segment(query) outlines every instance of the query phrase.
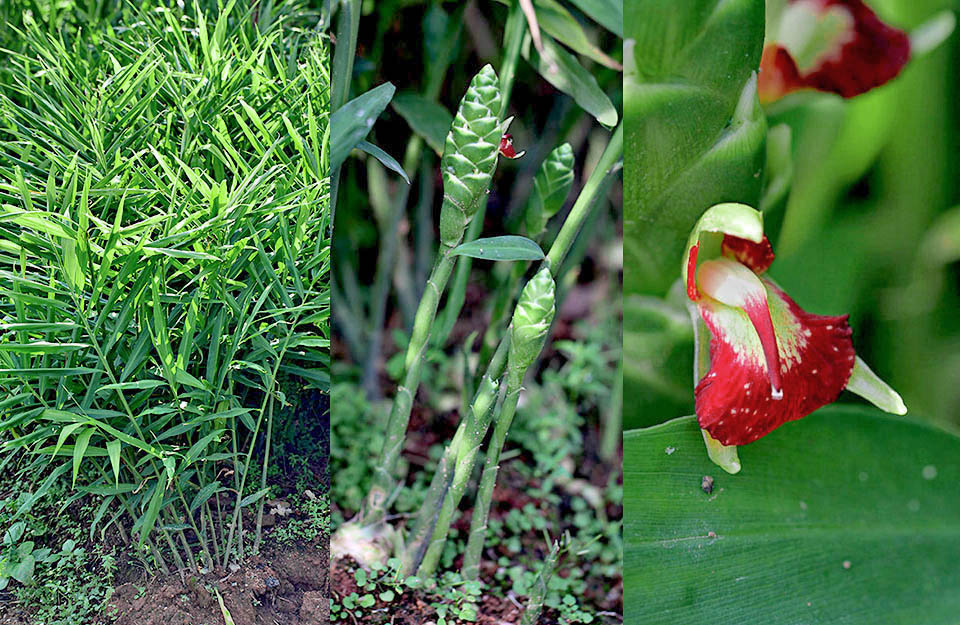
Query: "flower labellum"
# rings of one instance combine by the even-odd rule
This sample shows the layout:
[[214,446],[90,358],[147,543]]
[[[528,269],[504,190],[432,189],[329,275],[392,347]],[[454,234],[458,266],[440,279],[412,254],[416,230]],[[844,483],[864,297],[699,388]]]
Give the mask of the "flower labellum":
[[759,95],[762,102],[770,102],[794,91],[806,88],[835,93],[848,99],[886,83],[898,75],[911,56],[911,41],[907,33],[882,22],[862,0],[789,0],[764,47],[759,74]]
[[[697,333],[697,342],[709,339],[709,365],[698,362],[698,378],[695,391],[696,414],[713,460],[731,472],[739,471],[739,462],[730,447],[753,442],[786,422],[799,419],[836,400],[845,388],[859,394],[888,412],[903,414],[907,411],[898,394],[876,377],[854,352],[847,316],[819,316],[804,311],[778,286],[764,275],[774,258],[770,243],[763,234],[760,214],[748,206],[724,203],[708,210],[690,238],[684,268],[687,292],[696,315],[707,331]],[[724,454],[725,462],[716,459]]]
[[510,159],[516,159],[521,157],[525,154],[525,150],[517,154],[513,145],[513,139],[511,134],[503,134],[500,141],[499,148],[499,153],[503,156]]

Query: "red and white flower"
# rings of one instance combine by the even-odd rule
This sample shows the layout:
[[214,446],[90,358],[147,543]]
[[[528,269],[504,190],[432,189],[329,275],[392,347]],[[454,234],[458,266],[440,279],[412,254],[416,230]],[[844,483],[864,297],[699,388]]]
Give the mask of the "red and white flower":
[[844,389],[857,392],[886,411],[902,414],[907,411],[898,395],[871,372],[855,353],[846,316],[821,316],[806,312],[765,274],[775,258],[770,243],[763,234],[760,213],[742,204],[722,204],[709,209],[699,223],[688,245],[684,272],[687,294],[702,324],[698,341],[709,340],[709,364],[697,363],[701,376],[695,388],[696,413],[700,427],[711,437],[707,442],[719,447],[740,446],[754,441],[789,421],[799,419],[836,400]]
[[910,36],[905,32],[886,24],[861,0],[790,0],[775,20],[775,26],[768,30],[771,39],[765,43],[761,62],[758,87],[761,101],[770,102],[796,90],[811,89],[835,93],[848,99],[888,82],[898,75],[912,55]]

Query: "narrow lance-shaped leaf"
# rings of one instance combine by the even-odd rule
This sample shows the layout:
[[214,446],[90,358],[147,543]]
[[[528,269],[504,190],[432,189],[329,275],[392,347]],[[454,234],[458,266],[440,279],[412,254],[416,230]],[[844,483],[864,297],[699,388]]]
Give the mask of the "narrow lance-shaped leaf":
[[540,260],[546,257],[537,243],[525,237],[509,235],[475,240],[461,245],[452,250],[451,255],[462,255],[480,259],[499,261]]
[[428,145],[440,156],[443,152],[447,133],[453,121],[453,117],[445,107],[434,101],[415,93],[401,93],[394,97],[391,104],[398,114],[405,119],[412,129],[425,140]]
[[390,83],[384,83],[348,102],[332,114],[330,122],[331,134],[330,143],[331,147],[330,160],[331,169],[339,167],[358,143],[364,139],[372,128],[376,120],[389,103],[395,91],[395,87]]
[[540,55],[533,45],[529,36],[524,40],[522,54],[545,80],[574,99],[580,107],[596,118],[598,122],[611,129],[617,124],[619,116],[612,102],[599,86],[595,77],[582,66],[576,58],[556,43],[549,35],[542,34],[544,55]]

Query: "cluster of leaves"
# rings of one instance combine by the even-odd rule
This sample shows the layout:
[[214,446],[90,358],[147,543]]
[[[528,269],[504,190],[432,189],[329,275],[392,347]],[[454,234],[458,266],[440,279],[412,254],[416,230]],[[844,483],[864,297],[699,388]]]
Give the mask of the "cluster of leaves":
[[443,625],[453,622],[472,622],[478,619],[478,605],[482,597],[482,586],[480,582],[463,580],[457,573],[446,572],[435,586],[425,589],[424,581],[415,576],[403,576],[401,572],[402,564],[398,558],[391,558],[385,563],[374,563],[369,572],[359,567],[354,573],[354,579],[358,590],[332,602],[331,616],[333,621],[367,618],[389,623],[389,605],[403,601],[405,593],[416,593],[427,600],[435,613],[437,625]]
[[[6,25],[17,33],[16,45],[0,64],[0,261],[0,402],[1,428],[14,435],[4,447],[30,451],[26,471],[54,462],[56,468],[30,498],[35,502],[63,478],[80,485],[74,498],[89,493],[101,498],[91,525],[128,519],[161,568],[165,559],[150,539],[156,530],[172,551],[178,538],[188,560],[199,545],[208,564],[213,552],[227,560],[243,536],[241,508],[258,503],[266,492],[252,460],[256,446],[267,444],[274,413],[289,402],[278,382],[279,375],[299,377],[301,385],[328,388],[329,230],[327,163],[329,78],[326,41],[321,34],[299,27],[298,2],[269,9],[207,2],[186,7],[124,7],[95,27],[59,31],[49,14],[22,13],[22,21]],[[200,516],[220,526],[198,530]],[[83,466],[91,470],[86,483],[78,479]],[[74,18],[90,17],[77,7]]]
[[302,518],[295,518],[286,520],[271,533],[271,538],[279,542],[289,544],[297,542],[309,543],[329,534],[330,516],[329,501],[327,497],[305,495],[296,499],[291,506]]

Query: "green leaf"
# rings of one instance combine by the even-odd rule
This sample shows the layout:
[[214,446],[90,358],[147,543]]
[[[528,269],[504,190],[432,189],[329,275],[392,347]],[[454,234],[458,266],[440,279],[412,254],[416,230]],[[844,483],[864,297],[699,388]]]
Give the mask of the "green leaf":
[[389,169],[399,174],[409,186],[410,183],[409,178],[401,165],[390,155],[382,149],[375,145],[364,140],[359,142],[356,147],[361,150],[374,157]]
[[[649,429],[628,431],[624,436],[624,622],[632,625],[662,623],[729,625],[748,623],[781,624],[841,622],[853,614],[855,623],[953,625],[960,602],[960,570],[956,566],[956,547],[960,533],[960,464],[960,438],[927,425],[854,406],[829,406],[804,419],[787,424],[754,443],[738,448],[744,469],[737,476],[726,475],[708,460],[695,418],[687,416]],[[705,474],[714,478],[712,494],[700,488]]]
[[66,440],[72,433],[84,425],[83,423],[73,423],[63,427],[60,432],[56,446],[52,455],[55,456]]
[[182,467],[184,468],[188,466],[198,459],[212,441],[222,435],[225,430],[223,429],[218,429],[205,436],[196,442],[189,450],[185,456]]
[[264,496],[269,492],[270,488],[269,487],[260,490],[241,499],[239,506],[242,508],[250,505],[254,503],[260,499]]
[[507,235],[474,240],[460,245],[451,251],[451,255],[461,255],[479,259],[499,261],[535,260],[540,260],[546,257],[537,243],[525,237],[511,235]]
[[86,285],[86,276],[78,258],[76,242],[72,239],[68,239],[63,242],[63,271],[68,283],[74,291],[78,293],[82,292]]
[[615,0],[571,0],[571,3],[609,31],[623,38],[623,2]]
[[47,217],[47,213],[37,211],[33,212],[26,212],[9,205],[3,205],[3,213],[0,213],[0,223],[7,222],[11,222],[30,229],[58,237],[72,240],[76,236],[72,232],[62,225]]
[[26,378],[59,377],[63,378],[76,375],[83,375],[97,373],[101,371],[97,369],[80,367],[76,368],[30,368],[0,369],[0,376],[9,375],[21,376]]
[[54,343],[43,341],[38,341],[26,344],[16,343],[0,343],[0,352],[4,351],[25,354],[58,354],[70,352],[89,347],[89,345],[84,343]]
[[332,115],[330,120],[331,140],[330,168],[334,169],[340,166],[357,144],[365,138],[372,128],[376,120],[390,101],[395,91],[395,87],[389,82],[378,86],[346,103]]
[[106,447],[109,457],[111,465],[115,478],[115,484],[119,485],[120,452],[122,443],[118,440],[114,440],[106,443]]
[[68,331],[81,327],[77,324],[69,322],[24,322],[22,323],[0,323],[0,331],[17,331],[58,332]]
[[162,481],[157,481],[147,510],[144,516],[140,531],[140,536],[138,544],[141,549],[146,539],[152,532],[155,526],[163,498],[164,489]]
[[197,493],[190,505],[190,511],[192,512],[201,506],[215,494],[224,490],[219,481],[215,481],[202,487]]
[[9,570],[9,575],[18,581],[22,584],[28,584],[32,582],[34,573],[36,560],[32,554],[24,557]]
[[224,619],[224,625],[235,625],[235,621],[233,619],[231,614],[225,605],[222,597],[219,592],[219,590],[215,588],[215,592],[221,612],[221,614]]
[[330,385],[330,375],[328,369],[318,368],[311,368],[309,369],[302,367],[290,365],[281,365],[281,369],[287,373],[301,377],[312,387],[325,391],[329,391]]
[[75,487],[79,469],[86,452],[91,436],[97,429],[93,427],[88,427],[78,435],[75,444],[73,454],[72,477],[73,486]]
[[128,382],[104,385],[98,388],[98,392],[104,391],[121,390],[141,390],[152,389],[166,384],[166,381],[156,380],[140,380],[133,382]]
[[683,246],[695,222],[708,207],[723,202],[739,202],[757,208],[761,194],[766,122],[756,98],[755,73],[758,69],[763,42],[765,3],[761,0],[690,0],[676,6],[655,0],[637,0],[625,14],[625,37],[636,44],[626,50],[624,87],[625,147],[624,170],[632,173],[624,178],[624,264],[632,269],[624,274],[624,293],[663,295],[679,275]]
[[522,55],[550,84],[573,98],[580,107],[596,118],[598,122],[609,128],[615,127],[619,117],[616,109],[608,97],[599,86],[595,77],[581,65],[575,57],[565,50],[546,34],[542,33],[543,47],[546,58],[541,57],[532,44],[532,39],[528,36],[523,40]]
[[[586,56],[607,67],[617,70],[621,69],[621,65],[590,41],[582,26],[564,6],[555,0],[534,0],[534,4],[538,23],[542,32],[551,36],[579,54]],[[498,0],[509,6],[510,2],[506,0]],[[620,23],[622,24],[622,10]],[[622,32],[617,34],[622,37]],[[622,25],[618,28],[622,31]],[[611,4],[611,0],[606,1]]]
[[407,92],[396,95],[390,104],[402,118],[409,124],[413,131],[422,137],[426,142],[438,155],[442,155],[446,136],[453,121],[453,117],[447,109],[440,104],[416,93]]
[[172,482],[176,474],[176,469],[177,463],[175,458],[171,456],[164,456],[162,459],[162,464],[164,465],[165,471],[167,478],[167,485],[169,486]]

